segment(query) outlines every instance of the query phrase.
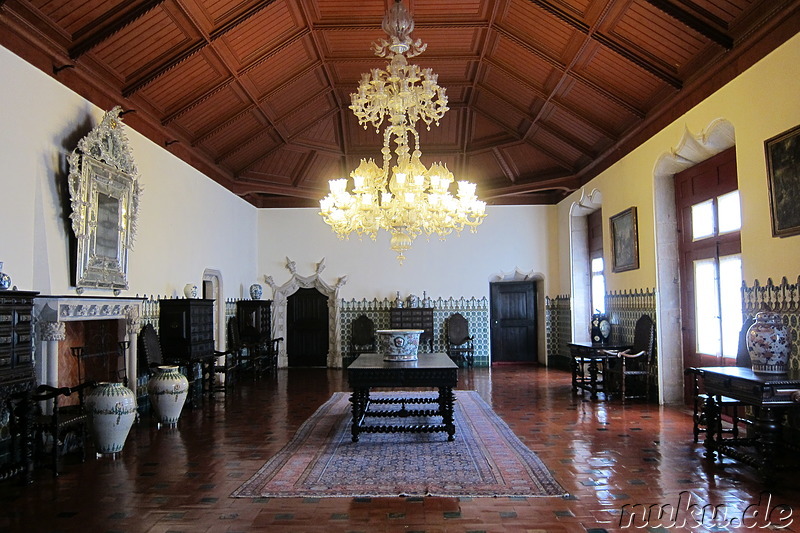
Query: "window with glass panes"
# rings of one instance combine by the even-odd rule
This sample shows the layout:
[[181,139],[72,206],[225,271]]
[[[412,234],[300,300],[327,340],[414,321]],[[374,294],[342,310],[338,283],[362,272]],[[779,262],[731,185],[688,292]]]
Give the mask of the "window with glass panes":
[[591,297],[592,308],[593,312],[605,313],[605,283],[603,251],[602,212],[598,209],[588,215],[587,220],[589,245],[589,249]]
[[675,176],[676,198],[679,215],[681,270],[682,318],[685,366],[724,364],[733,364],[737,353],[739,332],[742,325],[741,288],[742,278],[740,233],[742,221],[736,170],[734,149],[730,149]]

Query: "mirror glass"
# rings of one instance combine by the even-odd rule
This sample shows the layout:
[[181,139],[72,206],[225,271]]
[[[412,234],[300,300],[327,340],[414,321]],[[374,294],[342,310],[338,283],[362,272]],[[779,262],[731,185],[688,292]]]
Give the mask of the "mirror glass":
[[71,215],[73,229],[77,242],[77,256],[75,272],[75,286],[79,293],[86,288],[112,289],[117,294],[128,287],[127,277],[128,255],[132,247],[140,189],[136,177],[136,173],[119,120],[119,108],[115,108],[104,116],[103,122],[82,139],[70,158],[69,186],[73,211]]

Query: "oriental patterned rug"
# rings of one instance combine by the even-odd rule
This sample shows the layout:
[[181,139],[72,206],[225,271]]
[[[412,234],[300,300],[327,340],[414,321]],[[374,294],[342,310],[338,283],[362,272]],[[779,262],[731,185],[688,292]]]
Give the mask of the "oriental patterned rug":
[[[456,391],[455,418],[456,432],[455,441],[447,441],[446,433],[361,433],[357,443],[351,442],[351,407],[348,393],[337,392],[303,424],[289,443],[244,484],[232,493],[231,497],[312,497],[457,496],[562,496],[566,493],[536,454],[527,448],[475,391]],[[413,418],[398,419],[382,418],[380,424],[413,423]],[[397,397],[407,393],[370,393],[373,398],[387,396]],[[419,423],[426,423],[425,417],[420,417]],[[441,420],[436,416],[432,423]]]

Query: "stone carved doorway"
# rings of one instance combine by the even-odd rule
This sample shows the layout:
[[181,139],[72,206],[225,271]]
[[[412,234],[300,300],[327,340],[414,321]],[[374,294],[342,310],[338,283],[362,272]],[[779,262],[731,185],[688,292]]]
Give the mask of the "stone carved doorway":
[[[340,277],[333,286],[320,279],[321,272],[325,269],[325,261],[324,257],[316,266],[316,272],[309,276],[301,276],[297,274],[295,263],[287,257],[285,266],[291,274],[290,280],[278,287],[270,275],[264,279],[273,291],[273,299],[272,338],[287,338],[287,313],[288,297],[296,292],[301,288],[314,288],[327,298],[328,304],[328,343],[327,366],[333,368],[340,368],[342,364],[341,343],[341,324],[339,290],[347,281],[347,276]],[[281,346],[278,358],[278,368],[285,368],[289,366],[285,341]]]

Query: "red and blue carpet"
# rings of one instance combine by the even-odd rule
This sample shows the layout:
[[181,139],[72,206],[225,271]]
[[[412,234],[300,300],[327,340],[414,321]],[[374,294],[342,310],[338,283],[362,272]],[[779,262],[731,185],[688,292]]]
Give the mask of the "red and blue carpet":
[[[251,478],[233,493],[231,497],[292,497],[477,496],[562,496],[566,493],[536,454],[527,448],[475,391],[456,391],[455,417],[456,439],[448,442],[446,434],[362,433],[357,443],[351,442],[349,393],[337,392],[303,424],[289,443]],[[402,393],[370,393],[373,398],[388,395],[395,397]],[[392,418],[380,420],[384,425],[393,423]],[[402,423],[413,423],[407,417]]]

